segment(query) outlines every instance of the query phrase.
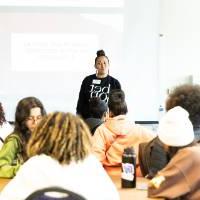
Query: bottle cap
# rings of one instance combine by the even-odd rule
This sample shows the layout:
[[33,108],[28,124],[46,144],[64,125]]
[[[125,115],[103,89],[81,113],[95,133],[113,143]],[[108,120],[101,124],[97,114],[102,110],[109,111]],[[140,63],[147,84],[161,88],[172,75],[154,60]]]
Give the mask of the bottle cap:
[[125,154],[134,154],[135,152],[133,147],[127,147],[129,148],[125,148],[124,151]]

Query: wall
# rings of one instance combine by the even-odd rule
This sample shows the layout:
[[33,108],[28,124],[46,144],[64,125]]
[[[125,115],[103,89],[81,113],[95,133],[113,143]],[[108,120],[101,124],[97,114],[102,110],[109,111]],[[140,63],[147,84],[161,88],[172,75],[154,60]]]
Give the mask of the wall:
[[[119,79],[126,94],[129,111],[129,115],[132,120],[157,120],[158,116],[158,96],[159,90],[158,73],[158,48],[159,40],[158,36],[159,28],[159,0],[124,0],[122,5],[117,7],[113,6],[105,7],[71,7],[67,6],[57,7],[51,7],[41,6],[33,7],[27,6],[7,7],[1,6],[0,9],[0,73],[2,76],[0,80],[1,89],[0,94],[1,100],[5,108],[8,120],[14,120],[14,111],[18,100],[23,97],[33,95],[41,99],[49,112],[57,110],[69,111],[75,113],[76,104],[82,79],[87,75],[95,72],[93,67],[96,50],[103,48],[105,49],[111,62],[110,70],[110,74]],[[68,43],[74,48],[66,47],[68,52],[61,55],[57,56],[59,50],[52,49],[52,43],[61,46]],[[79,37],[80,35],[84,37],[88,36],[92,39],[81,40],[83,48],[79,51],[78,45],[76,38],[71,40],[71,35]],[[61,45],[59,41],[55,41],[51,37],[52,35],[57,36],[58,39],[63,37],[65,41]],[[33,36],[30,42],[25,39]],[[49,54],[50,50],[57,52],[53,54]],[[49,50],[45,49],[49,44],[51,47]],[[47,38],[51,38],[51,41],[45,42]],[[64,60],[60,63],[59,56]],[[40,53],[37,52],[33,53],[38,48]],[[32,44],[32,50],[28,49]],[[42,59],[47,59],[42,63]],[[84,56],[80,59],[84,52]]]
[[159,61],[159,81],[160,101],[162,104],[165,100],[167,87],[168,89],[178,84],[185,83],[190,83],[194,80],[196,82],[200,83],[200,82],[196,76],[200,73],[198,69],[200,65],[199,53],[200,49],[200,28],[199,23],[200,15],[199,11],[200,5],[200,1],[196,0],[161,0],[160,23],[160,32],[161,36],[160,38]]

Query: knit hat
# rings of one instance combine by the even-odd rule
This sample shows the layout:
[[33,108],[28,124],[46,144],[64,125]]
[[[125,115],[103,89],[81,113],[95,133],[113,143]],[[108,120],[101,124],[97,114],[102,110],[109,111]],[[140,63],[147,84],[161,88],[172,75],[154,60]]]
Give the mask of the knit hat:
[[163,117],[160,121],[159,123],[158,132],[158,136],[161,141],[165,144],[169,146],[173,146],[178,147],[187,145],[191,143],[194,139],[194,133],[192,124],[188,117],[189,117],[189,113],[186,110],[179,106],[178,106],[169,110]]

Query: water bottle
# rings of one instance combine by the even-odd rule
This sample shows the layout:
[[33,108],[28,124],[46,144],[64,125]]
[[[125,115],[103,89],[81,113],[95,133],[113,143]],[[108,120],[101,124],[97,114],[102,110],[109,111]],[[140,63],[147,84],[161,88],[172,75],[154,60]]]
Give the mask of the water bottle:
[[121,184],[122,188],[135,188],[136,186],[136,155],[134,149],[135,148],[130,147],[125,149],[124,150],[122,157],[122,167],[121,180]]

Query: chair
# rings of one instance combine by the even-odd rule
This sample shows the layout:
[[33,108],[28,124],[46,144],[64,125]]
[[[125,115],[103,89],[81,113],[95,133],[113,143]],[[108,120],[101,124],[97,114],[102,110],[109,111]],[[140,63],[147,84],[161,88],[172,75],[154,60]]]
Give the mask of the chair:
[[[46,188],[39,190],[38,190],[29,195],[25,200],[86,200],[85,198],[80,195],[68,190],[58,187],[48,187],[50,188]],[[62,197],[55,197],[55,193],[58,194],[63,194]],[[50,194],[51,192],[51,196]]]

